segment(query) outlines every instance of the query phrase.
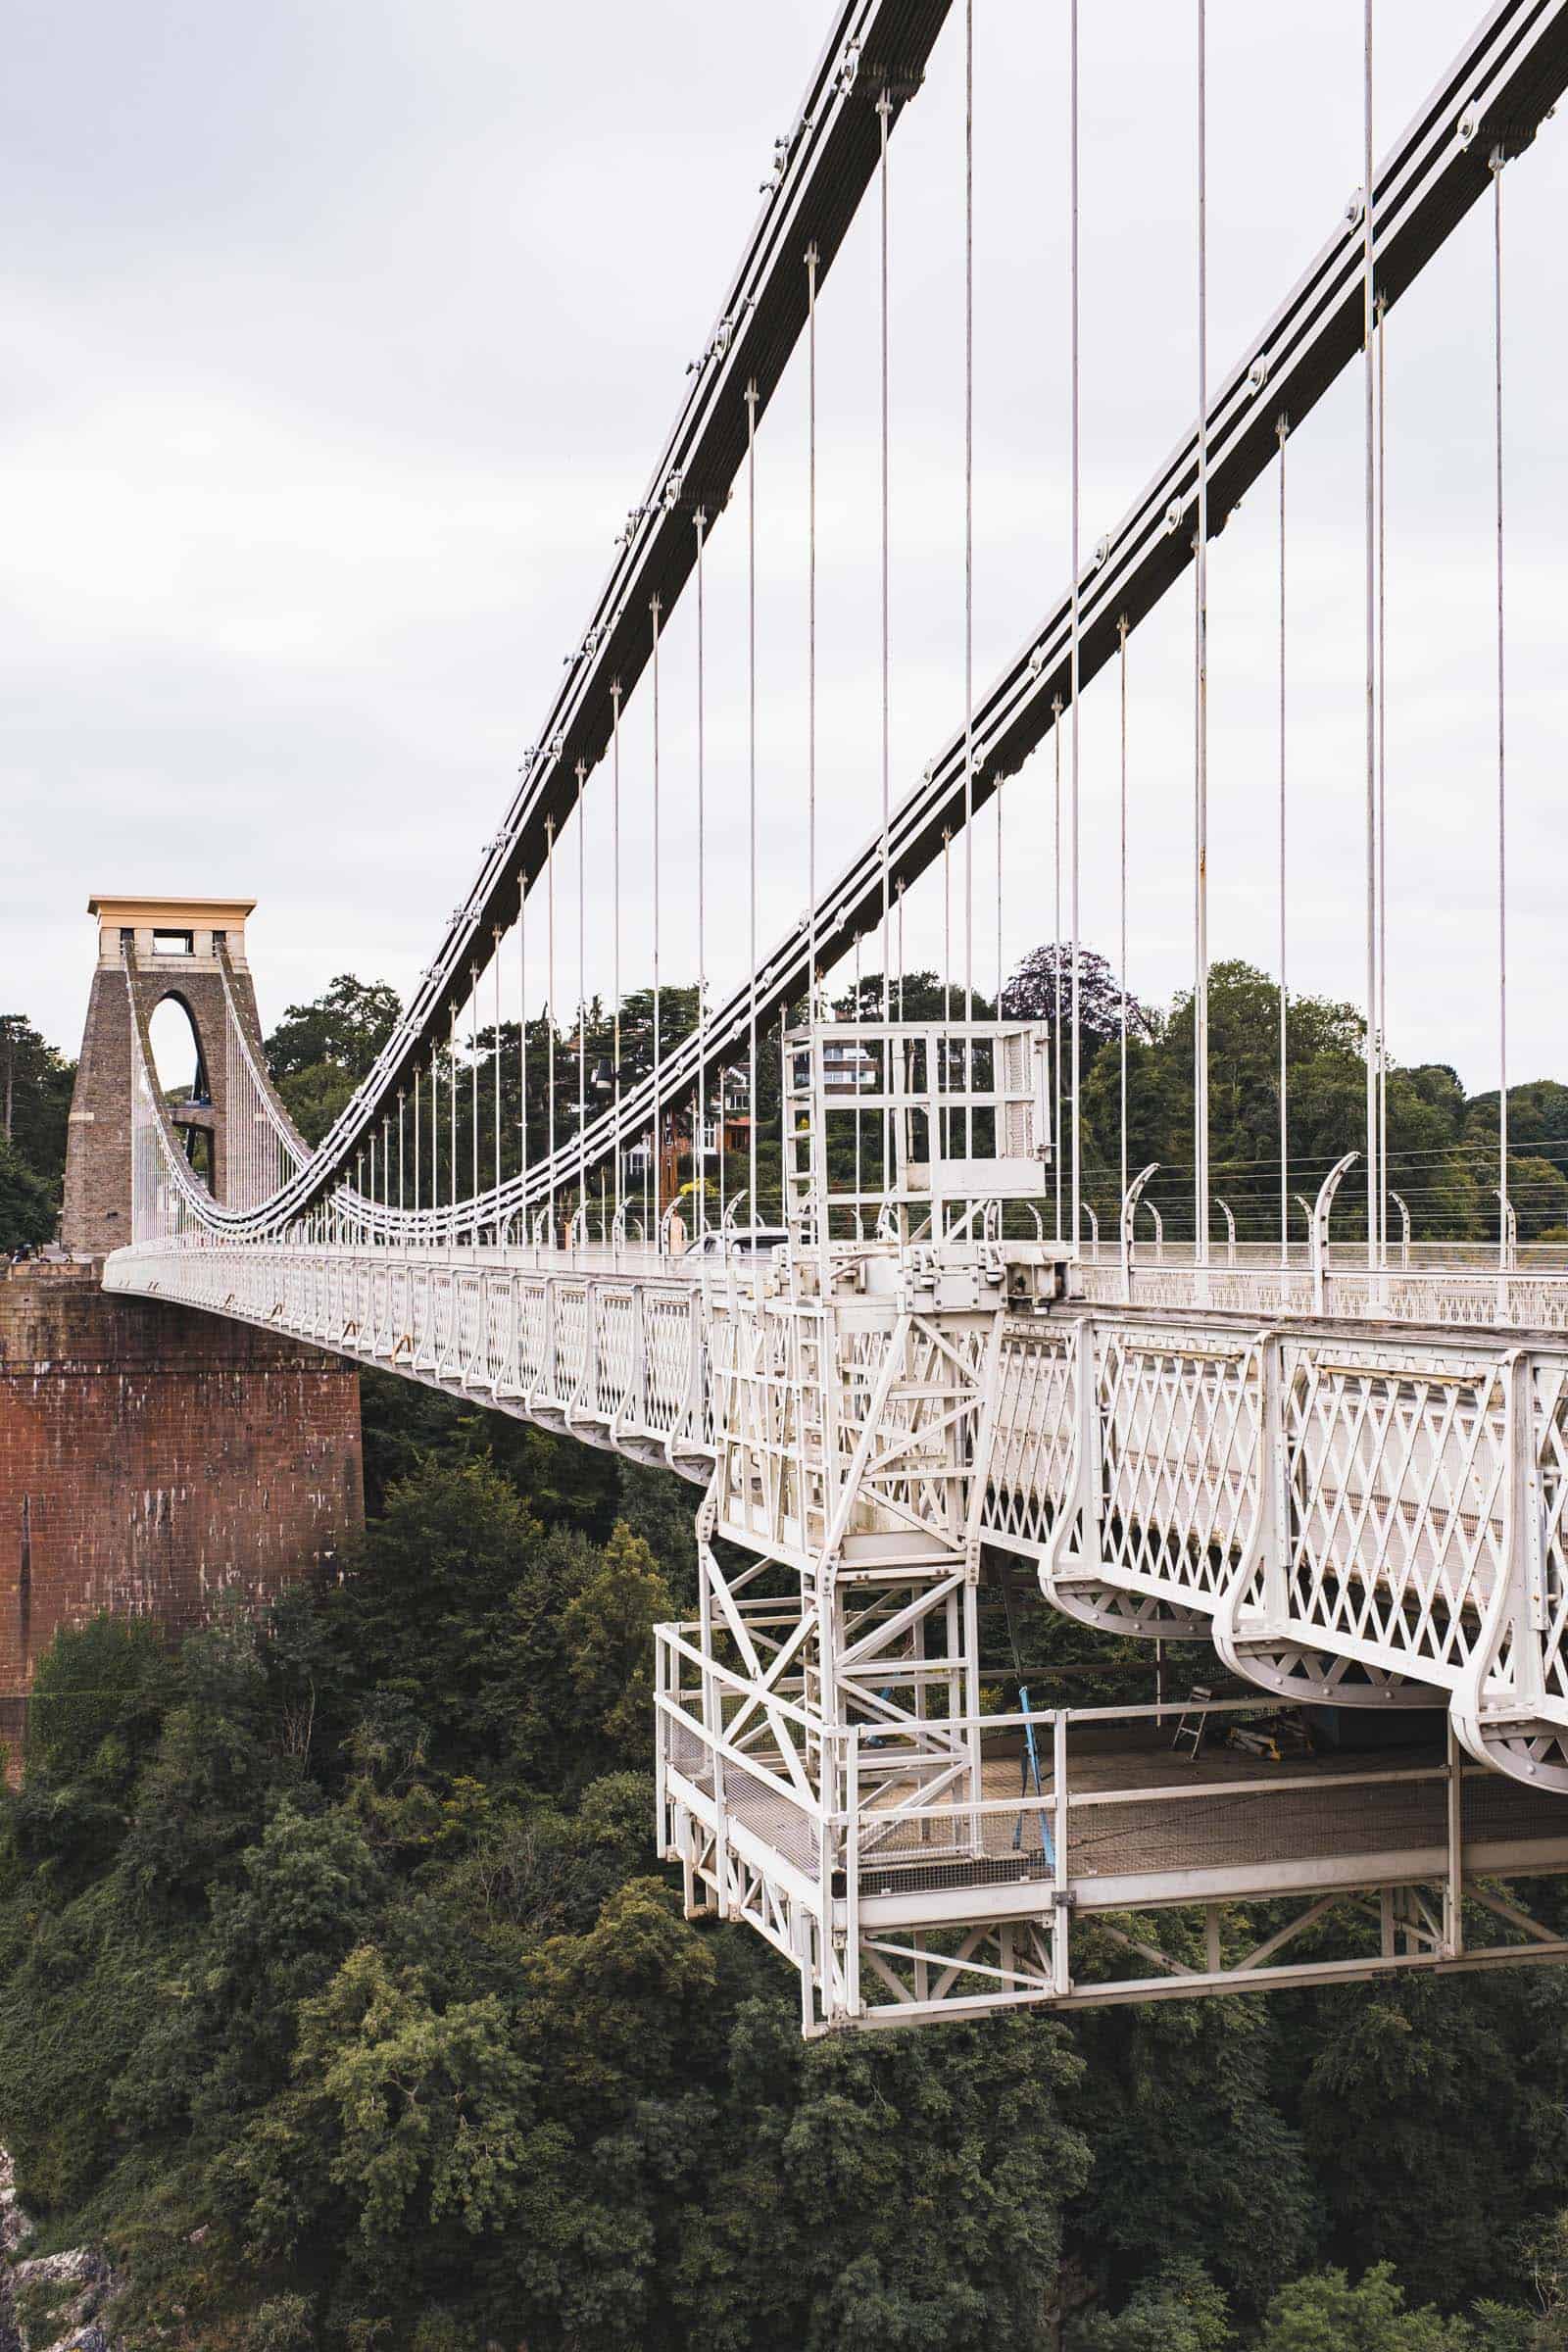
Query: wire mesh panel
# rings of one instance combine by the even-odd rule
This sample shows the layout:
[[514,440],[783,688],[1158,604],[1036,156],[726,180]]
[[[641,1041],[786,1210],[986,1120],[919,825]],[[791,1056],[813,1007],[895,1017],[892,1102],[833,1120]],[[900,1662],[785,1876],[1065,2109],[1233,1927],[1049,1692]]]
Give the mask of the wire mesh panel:
[[664,1434],[679,1427],[690,1400],[694,1367],[693,1349],[696,1298],[692,1291],[651,1289],[645,1296],[646,1394],[645,1401],[647,1426]]
[[519,1277],[519,1285],[516,1372],[520,1389],[526,1394],[531,1393],[541,1379],[545,1366],[548,1342],[548,1290],[544,1279]]
[[486,1276],[484,1296],[484,1346],[483,1364],[486,1384],[496,1396],[513,1389],[513,1331],[514,1308],[514,1286],[508,1278]]
[[584,1285],[560,1281],[553,1286],[554,1343],[551,1385],[553,1396],[567,1405],[576,1398],[588,1373],[591,1319],[588,1288]]

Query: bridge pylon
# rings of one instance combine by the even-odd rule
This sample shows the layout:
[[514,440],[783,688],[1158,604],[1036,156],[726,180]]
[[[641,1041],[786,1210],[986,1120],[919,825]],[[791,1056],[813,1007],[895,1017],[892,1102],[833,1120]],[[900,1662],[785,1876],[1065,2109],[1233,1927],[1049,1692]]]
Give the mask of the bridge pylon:
[[172,998],[185,1011],[193,1036],[195,1080],[187,1099],[166,1105],[186,1149],[206,1150],[206,1174],[215,1199],[228,1198],[231,1151],[229,1031],[237,1017],[259,1058],[261,1028],[245,946],[245,924],[256,904],[252,899],[100,893],[87,903],[98,923],[98,952],[69,1121],[62,1239],[69,1251],[100,1256],[132,1242],[134,1071],[133,1023],[145,1027],[161,1004]]

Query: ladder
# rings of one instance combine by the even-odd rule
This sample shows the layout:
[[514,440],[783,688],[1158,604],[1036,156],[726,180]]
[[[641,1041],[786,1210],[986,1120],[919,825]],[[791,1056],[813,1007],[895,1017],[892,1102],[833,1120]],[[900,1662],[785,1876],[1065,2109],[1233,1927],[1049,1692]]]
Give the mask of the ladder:
[[1179,1750],[1185,1741],[1190,1743],[1192,1757],[1196,1760],[1201,1750],[1206,1730],[1206,1709],[1213,1697],[1212,1687],[1196,1685],[1191,1688],[1172,1740],[1172,1747]]

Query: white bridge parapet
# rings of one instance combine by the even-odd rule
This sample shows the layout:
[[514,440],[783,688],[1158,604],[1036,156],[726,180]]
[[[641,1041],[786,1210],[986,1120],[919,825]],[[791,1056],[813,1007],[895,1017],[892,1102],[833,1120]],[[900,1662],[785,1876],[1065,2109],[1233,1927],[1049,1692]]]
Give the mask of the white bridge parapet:
[[1327,1253],[1321,1277],[1321,1302],[1313,1268],[1308,1262],[1282,1262],[1277,1246],[1200,1264],[1166,1245],[1159,1256],[1136,1258],[1127,1269],[1104,1258],[1075,1267],[1075,1287],[1094,1304],[1248,1315],[1260,1321],[1311,1317],[1484,1331],[1496,1329],[1568,1335],[1568,1271],[1560,1249],[1544,1247],[1499,1268],[1494,1248],[1447,1246],[1422,1260],[1414,1253],[1369,1268],[1364,1250],[1346,1245]]
[[[1053,1604],[1110,1633],[1210,1638],[1232,1670],[1283,1697],[1381,1707],[1447,1701],[1468,1751],[1531,1783],[1568,1790],[1568,1343],[1324,1323],[1257,1330],[1233,1317],[1062,1303],[1008,1307],[999,1279],[984,1447],[971,1454],[979,1541],[1030,1558]],[[725,1534],[800,1561],[826,1541],[817,1447],[826,1382],[875,1354],[893,1312],[891,1286],[833,1308],[805,1297],[783,1265],[748,1272],[658,1270],[653,1251],[616,1268],[605,1254],[486,1246],[421,1253],[285,1241],[269,1248],[186,1239],[115,1252],[105,1286],[235,1316],[709,1482],[726,1443],[755,1442],[755,1460],[722,1512]],[[929,1287],[921,1327],[937,1335],[963,1324]],[[857,1267],[893,1271],[896,1248],[867,1243],[848,1253]],[[761,1403],[789,1418],[759,1434]],[[955,1342],[932,1341],[951,1365]]]

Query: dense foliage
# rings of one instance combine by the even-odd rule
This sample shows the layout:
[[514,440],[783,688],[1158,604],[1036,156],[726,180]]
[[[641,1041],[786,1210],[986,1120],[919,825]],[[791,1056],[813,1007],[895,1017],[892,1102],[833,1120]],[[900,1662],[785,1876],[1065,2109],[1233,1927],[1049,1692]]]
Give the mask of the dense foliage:
[[59,1216],[74,1065],[57,1053],[23,1015],[0,1013],[0,1254],[34,1246],[52,1238]]
[[[803,2044],[794,1975],[744,1929],[688,1922],[652,1847],[650,1628],[693,1598],[692,1492],[666,1478],[377,1376],[365,1378],[368,1538],[331,1585],[300,1587],[258,1625],[236,1615],[167,1651],[147,1625],[97,1619],[39,1662],[22,1785],[0,1799],[0,2133],[48,2244],[101,2238],[131,2281],[119,2322],[137,2352],[1568,2352],[1568,1979],[1555,1967],[1043,2017]],[[1435,1068],[1393,1073],[1390,1135],[1431,1172],[1421,1215],[1457,1234],[1482,1222],[1498,1106]],[[1274,1184],[1278,999],[1261,975],[1224,966],[1211,997],[1216,1152]],[[292,1007],[270,1046],[298,1119],[317,1132],[340,1106],[396,1017],[391,992],[342,978],[317,1006]],[[1362,1082],[1355,1015],[1310,999],[1291,1006],[1292,1102],[1302,1153],[1353,1142]],[[1138,1155],[1183,1158],[1190,1007],[1129,1021],[1129,1093]],[[1025,1630],[1035,1700],[1130,1695],[1131,1652],[1033,1611]],[[1568,1091],[1545,1083],[1510,1094],[1510,1124],[1537,1231],[1563,1187]],[[1120,1002],[1097,963],[1084,1095],[1092,1169],[1114,1154]],[[1046,950],[1017,977],[1018,1003],[1052,1018],[1058,975]],[[520,1112],[521,1040],[503,1032],[503,1118]],[[543,1027],[529,1042],[529,1119],[549,1119]],[[940,1012],[939,980],[906,980],[909,1018]],[[648,1050],[647,1005],[625,1018],[623,1066]],[[991,1598],[985,1646],[997,1658],[1009,1636]],[[592,1010],[588,1052],[612,1051],[612,1027]],[[558,1072],[558,1117],[568,1117],[577,1074]],[[760,1106],[776,1122],[776,1046]]]
[[[339,1583],[292,1592],[261,1627],[236,1616],[166,1652],[145,1625],[98,1619],[40,1662],[23,1783],[0,1817],[0,2136],[16,2155],[21,2192],[57,2239],[100,2235],[133,2280],[123,2322],[132,2347],[527,2352],[909,2352],[995,2344],[1102,2352],[1544,2352],[1568,2342],[1568,1984],[1559,1970],[1389,1982],[1305,1995],[1087,2012],[802,2044],[794,1976],[745,1930],[689,1923],[652,1853],[650,1627],[691,1600],[690,1491],[521,1431],[489,1455],[480,1419],[431,1398],[416,1431],[371,1389],[367,1419],[380,1513]],[[1065,1675],[1088,1637],[1035,1618],[1029,1642]]]
[[[423,1180],[449,1199],[455,1142],[460,1191],[497,1165],[514,1172],[525,1124],[530,1162],[576,1133],[579,1103],[591,1119],[654,1066],[653,995],[638,989],[614,1009],[593,999],[581,1026],[539,1015],[477,1026],[435,1056],[440,1118],[430,1120],[427,1070],[421,1116]],[[1109,963],[1084,947],[1077,974],[1084,1194],[1107,1239],[1114,1233],[1124,1175],[1156,1163],[1147,1196],[1173,1241],[1193,1233],[1193,1004],[1185,994],[1164,1009],[1126,1000],[1126,1152],[1122,1132],[1122,996]],[[1228,1206],[1241,1241],[1278,1242],[1280,1218],[1280,992],[1264,973],[1234,959],[1214,965],[1209,984],[1209,1139],[1214,1242],[1224,1245]],[[1497,1094],[1469,1096],[1446,1064],[1391,1064],[1387,1086],[1388,1176],[1416,1240],[1486,1241],[1497,1230]],[[1360,1151],[1365,1133],[1364,1019],[1352,1004],[1302,994],[1288,1001],[1284,1037],[1288,1090],[1287,1218],[1294,1243],[1305,1235],[1305,1200],[1344,1152]],[[282,1096],[307,1138],[322,1135],[396,1020],[394,992],[342,975],[315,1004],[292,1006],[267,1046]],[[1509,1088],[1509,1192],[1522,1243],[1568,1240],[1568,1085],[1544,1079]],[[1003,989],[1004,1012],[1046,1025],[1065,1159],[1070,1152],[1072,956],[1046,944],[1024,958]],[[764,1221],[779,1216],[780,1051],[775,1021],[760,1026],[756,1116],[758,1199]],[[928,1022],[964,1011],[962,993],[922,968],[893,980],[889,997],[897,1017]],[[725,1164],[706,1163],[711,1209],[751,1184],[752,1152],[743,1126],[732,1125]],[[665,1052],[697,1026],[697,990],[671,985],[661,989],[659,1032]],[[678,1113],[670,1123],[664,1200],[697,1181],[688,1123]],[[839,1018],[881,1018],[885,982],[876,971],[836,1000]],[[1352,1176],[1333,1209],[1337,1239],[1365,1234],[1365,1191]],[[879,1185],[879,1125],[867,1118],[859,1142],[861,1182]],[[828,1144],[848,1180],[857,1148],[847,1132]],[[405,1180],[412,1200],[414,1130],[404,1126]],[[976,991],[974,1017],[992,1018],[994,1000]],[[456,1129],[447,1113],[454,1085],[464,1113]],[[1399,1241],[1402,1221],[1390,1202],[1391,1239]],[[590,1212],[603,1201],[590,1182]]]
[[304,1139],[314,1145],[322,1139],[378,1054],[395,1026],[401,1006],[396,992],[384,983],[365,983],[348,974],[339,975],[314,1003],[288,1005],[279,1024],[265,1041],[266,1058],[279,1095]]
[[801,2045],[795,1984],[747,1934],[690,1925],[651,1855],[651,1625],[679,1605],[688,1564],[649,1544],[663,1502],[644,1474],[588,1529],[538,1511],[451,1415],[338,1585],[293,1594],[261,1629],[236,1618],[165,1654],[145,1627],[102,1620],[57,1643],[39,1668],[23,1788],[5,1803],[0,1940],[0,2133],[15,2153],[23,2198],[71,2232],[99,2231],[132,2274],[130,2341],[200,2345],[721,2347],[983,2343],[1002,2318],[1033,2343],[1055,2287],[1063,2204],[1087,2177],[1087,2146],[1066,2113],[1081,2068],[1064,2030],[1033,2022],[921,2040]]

